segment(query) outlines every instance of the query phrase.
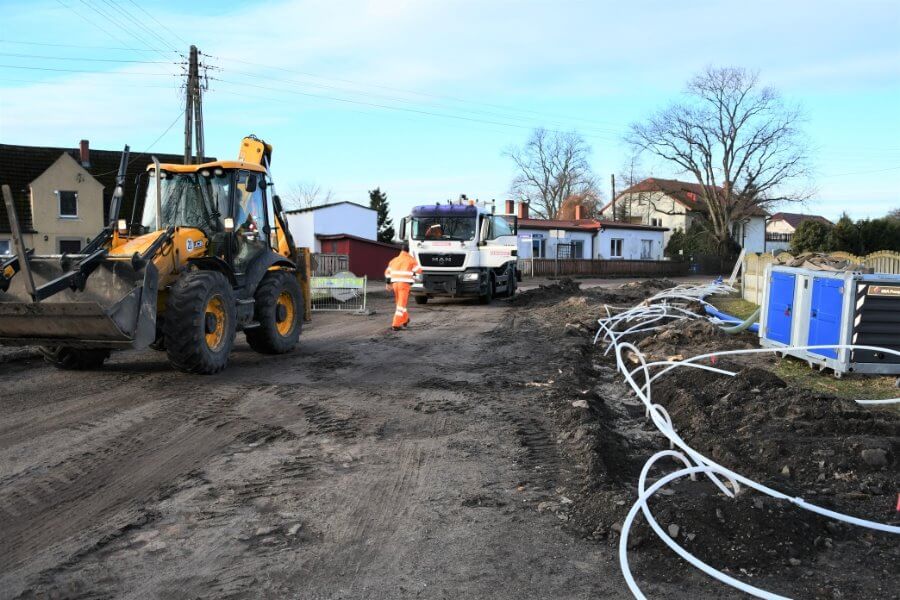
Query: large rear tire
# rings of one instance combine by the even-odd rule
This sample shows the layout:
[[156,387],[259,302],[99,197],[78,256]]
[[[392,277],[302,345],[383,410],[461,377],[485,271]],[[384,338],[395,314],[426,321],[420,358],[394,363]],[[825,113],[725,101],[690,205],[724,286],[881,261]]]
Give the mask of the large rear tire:
[[489,276],[487,284],[486,294],[479,295],[478,299],[479,303],[483,305],[487,305],[491,303],[493,299],[494,295],[494,291],[495,283],[493,277]]
[[294,274],[284,271],[271,271],[263,279],[255,292],[255,320],[260,324],[245,331],[247,342],[253,350],[265,354],[284,354],[294,349],[301,335],[304,302],[300,286]]
[[87,349],[60,346],[56,347],[40,347],[40,352],[43,354],[45,361],[53,365],[58,368],[68,370],[90,370],[100,368],[108,357],[110,356],[110,349]]
[[234,339],[236,328],[235,302],[232,288],[226,277],[219,272],[198,270],[185,273],[169,291],[164,322],[165,346],[169,360],[176,369],[187,372],[203,374],[212,374],[221,371],[227,364]]

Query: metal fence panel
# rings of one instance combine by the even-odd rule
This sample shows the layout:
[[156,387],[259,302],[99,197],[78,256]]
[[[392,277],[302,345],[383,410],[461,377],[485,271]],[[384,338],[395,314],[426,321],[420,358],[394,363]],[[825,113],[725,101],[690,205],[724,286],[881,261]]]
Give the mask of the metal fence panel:
[[366,313],[367,294],[366,296],[367,277],[345,276],[332,276],[326,277],[316,276],[311,278],[310,285],[310,292],[313,312],[332,311]]
[[680,261],[631,260],[601,259],[546,259],[534,258],[519,260],[519,267],[523,274],[537,277],[548,276],[596,276],[619,277],[649,277],[682,276],[688,273],[688,264]]

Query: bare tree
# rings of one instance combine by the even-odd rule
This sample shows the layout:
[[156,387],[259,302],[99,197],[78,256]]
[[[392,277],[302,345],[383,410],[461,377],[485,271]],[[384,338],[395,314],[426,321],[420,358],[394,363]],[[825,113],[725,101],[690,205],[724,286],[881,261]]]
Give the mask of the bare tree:
[[622,166],[617,177],[617,182],[621,188],[617,193],[618,197],[615,204],[615,214],[610,213],[610,218],[616,221],[629,222],[633,216],[640,216],[640,212],[634,209],[635,204],[649,203],[652,198],[652,193],[642,192],[622,194],[627,190],[646,179],[638,155],[632,155]]
[[598,190],[597,179],[588,162],[592,149],[577,132],[556,132],[540,128],[534,130],[524,146],[508,148],[503,154],[515,163],[517,172],[510,186],[510,193],[521,201],[528,202],[534,215],[544,218],[555,218],[566,199],[571,196],[580,195],[592,199],[595,205],[601,196]]
[[290,210],[309,208],[329,203],[333,200],[333,192],[329,189],[324,189],[317,183],[310,181],[305,181],[293,185],[288,188],[287,192],[283,194],[283,201],[285,209]]
[[808,174],[807,146],[799,125],[802,119],[801,110],[786,105],[774,89],[760,86],[757,74],[741,68],[710,68],[689,81],[686,99],[650,117],[646,122],[632,124],[627,140],[637,151],[649,153],[677,165],[681,171],[692,175],[703,189],[699,199],[704,208],[701,221],[722,251],[730,242],[730,224],[744,221],[759,211],[785,201],[801,201],[810,195],[808,191],[787,189],[789,185]]

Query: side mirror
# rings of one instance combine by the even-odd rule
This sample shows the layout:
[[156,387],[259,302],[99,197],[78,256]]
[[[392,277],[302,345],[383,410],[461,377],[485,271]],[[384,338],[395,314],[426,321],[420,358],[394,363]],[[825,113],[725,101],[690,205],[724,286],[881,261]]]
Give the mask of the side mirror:
[[401,241],[406,239],[407,218],[403,217],[400,222],[399,227],[399,237]]
[[248,176],[246,181],[245,188],[247,193],[254,193],[258,189],[258,185],[257,178],[255,175]]
[[481,220],[479,233],[478,240],[478,245],[484,245],[489,235],[490,227],[491,222],[489,217],[482,217]]

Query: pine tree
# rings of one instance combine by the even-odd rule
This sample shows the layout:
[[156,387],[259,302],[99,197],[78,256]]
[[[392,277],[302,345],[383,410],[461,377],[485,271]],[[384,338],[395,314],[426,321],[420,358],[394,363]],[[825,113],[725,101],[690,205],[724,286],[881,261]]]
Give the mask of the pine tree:
[[381,191],[380,187],[369,191],[370,207],[377,211],[377,228],[378,232],[377,237],[380,242],[391,243],[394,237],[395,232],[392,220],[389,216],[389,205],[386,194]]

